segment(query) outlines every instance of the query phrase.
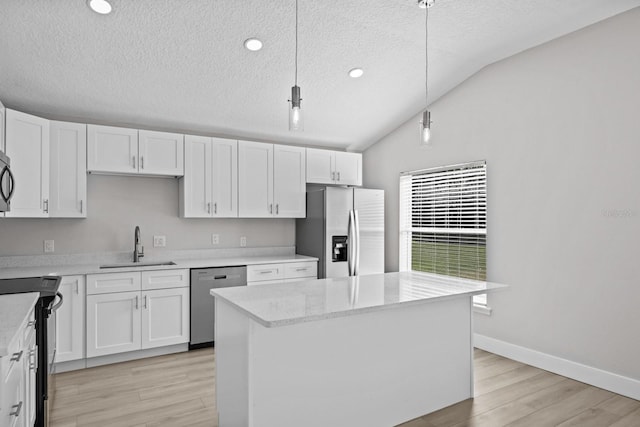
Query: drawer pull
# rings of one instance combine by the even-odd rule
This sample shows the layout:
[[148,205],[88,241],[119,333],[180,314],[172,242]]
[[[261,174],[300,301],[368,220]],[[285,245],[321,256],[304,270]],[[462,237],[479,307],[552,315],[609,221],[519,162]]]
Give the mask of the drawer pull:
[[24,352],[22,349],[20,352],[16,353],[14,353],[10,359],[10,361],[12,361],[19,362]]
[[12,410],[9,415],[11,416],[15,416],[17,418],[19,417],[23,406],[23,402],[21,401],[19,404],[15,405],[12,406],[12,409],[15,408],[15,410]]
[[33,321],[29,321],[27,324],[27,328],[28,327],[34,326],[36,322],[34,321],[36,320],[31,320]]
[[273,270],[264,270],[259,273],[261,274],[267,274],[272,273],[275,271]]
[[310,268],[309,267],[306,267],[302,268],[297,268],[296,271],[306,271]]

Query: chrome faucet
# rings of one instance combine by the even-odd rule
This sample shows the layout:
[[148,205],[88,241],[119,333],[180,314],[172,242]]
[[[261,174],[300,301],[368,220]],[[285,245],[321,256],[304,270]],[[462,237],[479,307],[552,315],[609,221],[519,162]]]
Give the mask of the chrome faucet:
[[134,233],[134,243],[133,262],[140,262],[140,258],[144,258],[144,247],[141,245],[140,240],[140,227],[136,225]]

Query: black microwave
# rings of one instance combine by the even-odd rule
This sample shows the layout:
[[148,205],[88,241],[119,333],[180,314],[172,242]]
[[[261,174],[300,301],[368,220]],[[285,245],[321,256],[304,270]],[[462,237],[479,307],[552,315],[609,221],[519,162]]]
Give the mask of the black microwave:
[[10,212],[10,201],[13,195],[15,187],[15,181],[10,169],[10,158],[0,151],[0,212]]

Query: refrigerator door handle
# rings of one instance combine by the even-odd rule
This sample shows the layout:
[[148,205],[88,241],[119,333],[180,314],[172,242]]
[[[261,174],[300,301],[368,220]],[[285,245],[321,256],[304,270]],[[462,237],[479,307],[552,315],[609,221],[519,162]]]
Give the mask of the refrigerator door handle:
[[354,232],[355,236],[354,243],[355,241],[354,255],[355,253],[353,264],[353,276],[359,276],[360,256],[360,237],[359,216],[357,210],[353,210],[354,220]]
[[355,211],[350,209],[349,213],[347,245],[347,256],[348,276],[355,276],[355,262],[356,254],[355,250],[357,246],[356,239],[357,239],[355,229]]

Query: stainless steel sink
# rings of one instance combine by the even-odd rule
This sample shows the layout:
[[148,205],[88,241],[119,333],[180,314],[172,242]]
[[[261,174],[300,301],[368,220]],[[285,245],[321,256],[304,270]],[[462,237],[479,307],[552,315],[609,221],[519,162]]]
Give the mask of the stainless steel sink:
[[176,265],[176,263],[171,261],[166,262],[131,262],[127,263],[113,264],[101,265],[99,269],[122,268],[141,267],[164,266],[169,266]]

